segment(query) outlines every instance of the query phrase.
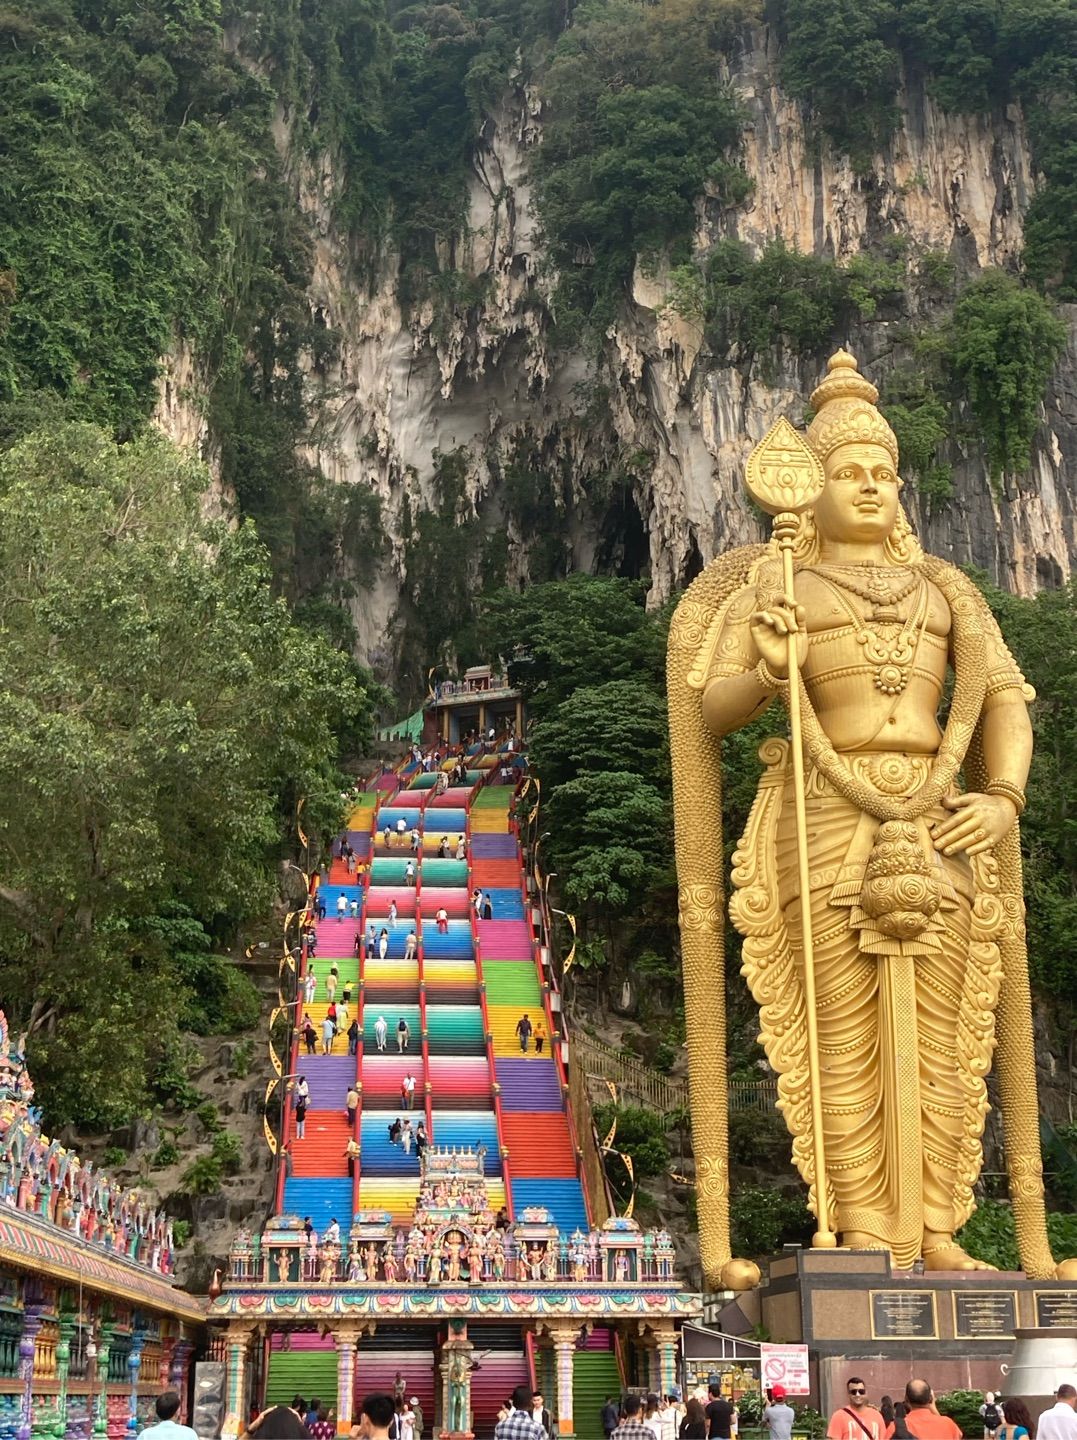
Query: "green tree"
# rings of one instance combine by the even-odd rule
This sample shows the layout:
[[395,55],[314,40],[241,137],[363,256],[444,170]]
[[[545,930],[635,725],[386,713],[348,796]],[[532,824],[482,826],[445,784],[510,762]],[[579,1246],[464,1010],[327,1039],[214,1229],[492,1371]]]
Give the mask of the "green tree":
[[654,783],[668,783],[668,720],[663,696],[632,681],[622,680],[582,687],[571,694],[550,716],[534,727],[529,746],[529,760],[549,787],[556,787],[583,773],[626,769]]
[[284,603],[271,594],[265,553],[248,524],[233,530],[200,517],[207,473],[150,433],[122,448],[90,426],[68,426],[31,435],[0,455],[0,608],[5,632],[0,657],[0,765],[8,779],[0,828],[0,985],[14,1025],[26,1027],[50,1125],[74,1119],[117,1124],[145,1102],[154,1072],[165,1063],[206,954],[202,935],[225,939],[241,918],[264,912],[273,900],[282,831],[302,794],[307,828],[324,833],[340,819],[333,726],[369,722],[366,697],[342,655],[294,627]]
[[989,271],[967,287],[957,301],[953,317],[952,355],[955,372],[963,383],[985,439],[992,472],[998,477],[1005,471],[1026,471],[1030,463],[1032,439],[1039,421],[1045,386],[1066,344],[1066,328],[1043,298],[1002,271]]
[[547,809],[553,837],[551,844],[554,863],[565,867],[564,893],[569,901],[605,914],[623,916],[639,910],[657,871],[669,866],[672,856],[671,814],[668,796],[629,771],[609,771],[584,774],[555,788]]
[[[670,1158],[666,1137],[666,1127],[661,1117],[643,1107],[602,1104],[594,1109],[595,1126],[600,1138],[604,1138],[615,1121],[617,1126],[612,1147],[629,1155],[633,1162],[636,1181],[665,1173],[669,1170]],[[624,1173],[618,1160],[618,1178]]]
[[564,581],[533,587],[522,594],[504,591],[491,596],[484,607],[491,644],[503,653],[515,656],[509,672],[526,693],[532,715],[540,721],[576,690],[598,682],[630,681],[645,689],[661,686],[665,660],[665,627],[645,610],[646,586],[637,582],[577,575]]

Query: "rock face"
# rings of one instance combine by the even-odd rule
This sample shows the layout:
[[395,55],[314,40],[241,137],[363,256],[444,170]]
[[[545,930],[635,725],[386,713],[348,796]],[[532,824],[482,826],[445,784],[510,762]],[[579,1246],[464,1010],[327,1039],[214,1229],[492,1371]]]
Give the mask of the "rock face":
[[[761,373],[708,359],[698,330],[669,311],[664,276],[639,273],[600,361],[550,346],[549,289],[528,179],[528,153],[541,137],[541,99],[520,88],[488,117],[477,140],[471,179],[469,227],[445,263],[473,281],[471,301],[401,311],[392,264],[371,287],[359,280],[347,239],[333,225],[333,167],[295,162],[296,188],[317,237],[310,306],[343,337],[339,357],[329,372],[308,377],[315,422],[309,454],[336,483],[368,487],[380,496],[392,556],[353,604],[363,658],[387,653],[406,560],[404,515],[431,504],[437,452],[466,455],[466,523],[508,533],[510,581],[528,577],[528,542],[502,496],[501,469],[521,439],[560,477],[556,497],[572,567],[649,575],[656,604],[723,548],[759,537],[758,523],[740,483],[748,450],[779,413],[799,414],[822,371],[827,339],[811,359],[776,354]],[[813,143],[800,108],[781,91],[773,40],[759,29],[730,74],[747,111],[742,157],[755,193],[736,211],[700,200],[697,242],[701,252],[720,237],[738,237],[756,250],[778,236],[802,250],[842,260],[889,236],[905,237],[913,251],[943,251],[965,272],[1014,262],[1034,178],[1020,113],[988,119],[944,114],[924,92],[910,88],[903,98],[904,125],[865,175]],[[1006,587],[1025,594],[1068,577],[1077,551],[1072,474],[1077,460],[1077,307],[1072,307],[1069,349],[1049,388],[1030,473],[992,489],[982,456],[952,447],[954,497],[930,511],[907,491],[909,508],[928,547],[960,563],[975,563]],[[896,322],[874,321],[841,336],[875,380],[893,364],[901,339]],[[159,419],[180,438],[191,438],[195,417],[174,383]]]

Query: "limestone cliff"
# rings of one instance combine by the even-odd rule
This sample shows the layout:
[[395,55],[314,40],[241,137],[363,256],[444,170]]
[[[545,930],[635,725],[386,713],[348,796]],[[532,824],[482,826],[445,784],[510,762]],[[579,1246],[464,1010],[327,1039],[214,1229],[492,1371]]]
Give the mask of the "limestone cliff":
[[[467,231],[445,263],[475,280],[471,301],[401,310],[392,261],[371,285],[359,280],[351,245],[334,223],[335,178],[330,160],[290,162],[296,190],[316,237],[311,310],[343,339],[331,366],[307,377],[314,423],[308,454],[339,485],[368,487],[381,497],[391,553],[352,603],[363,656],[388,658],[406,555],[405,517],[431,503],[436,453],[465,452],[467,519],[479,529],[507,531],[509,581],[527,577],[529,542],[503,493],[502,469],[521,437],[557,479],[553,493],[572,567],[647,575],[657,602],[723,548],[757,537],[758,524],[739,483],[748,449],[779,413],[800,414],[819,374],[828,336],[814,357],[771,356],[766,367],[720,364],[705,351],[699,329],[670,310],[664,275],[640,271],[599,359],[552,348],[549,341],[551,276],[545,266],[528,179],[529,152],[540,142],[544,108],[538,91],[521,86],[488,116],[475,145]],[[781,92],[773,38],[762,28],[752,33],[730,75],[747,114],[742,157],[754,191],[743,207],[725,208],[707,196],[699,201],[696,243],[701,252],[721,237],[737,237],[757,250],[777,235],[803,251],[843,260],[889,236],[907,237],[913,252],[945,252],[963,272],[1013,263],[1021,247],[1021,217],[1036,183],[1020,112],[989,119],[946,114],[920,89],[903,95],[904,125],[864,175],[811,139],[800,107]],[[906,492],[921,534],[936,552],[981,566],[1001,583],[1023,593],[1069,576],[1077,548],[1072,474],[1077,456],[1077,315],[1069,314],[1069,349],[1049,388],[1030,473],[993,490],[982,455],[953,448],[954,496],[933,508]],[[840,336],[877,380],[902,353],[902,325],[873,319]],[[198,414],[184,401],[182,364],[167,376],[158,419],[181,439],[199,435]],[[288,126],[281,121],[279,143],[288,152]]]

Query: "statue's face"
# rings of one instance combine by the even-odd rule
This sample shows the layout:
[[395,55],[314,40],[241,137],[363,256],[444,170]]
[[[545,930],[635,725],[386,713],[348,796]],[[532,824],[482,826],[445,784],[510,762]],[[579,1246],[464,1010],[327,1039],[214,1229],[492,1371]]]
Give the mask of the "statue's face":
[[880,444],[852,442],[837,447],[827,458],[824,466],[826,482],[822,495],[814,507],[815,523],[820,536],[828,540],[848,542],[875,542],[886,539],[893,529],[899,508],[899,479],[889,452]]

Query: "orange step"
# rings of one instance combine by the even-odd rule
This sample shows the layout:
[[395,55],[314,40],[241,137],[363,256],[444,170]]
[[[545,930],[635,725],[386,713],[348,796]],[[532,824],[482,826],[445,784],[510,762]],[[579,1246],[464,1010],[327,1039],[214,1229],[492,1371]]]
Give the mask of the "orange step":
[[566,1118],[562,1112],[506,1112],[502,1111],[502,1142],[509,1152],[509,1165],[514,1178],[576,1177],[577,1173],[575,1153],[572,1146]]
[[475,859],[471,864],[472,888],[519,888],[521,871],[518,861],[510,859]]
[[305,1135],[302,1140],[293,1137],[291,1144],[293,1176],[347,1177],[346,1143],[351,1132],[343,1111],[307,1111]]

